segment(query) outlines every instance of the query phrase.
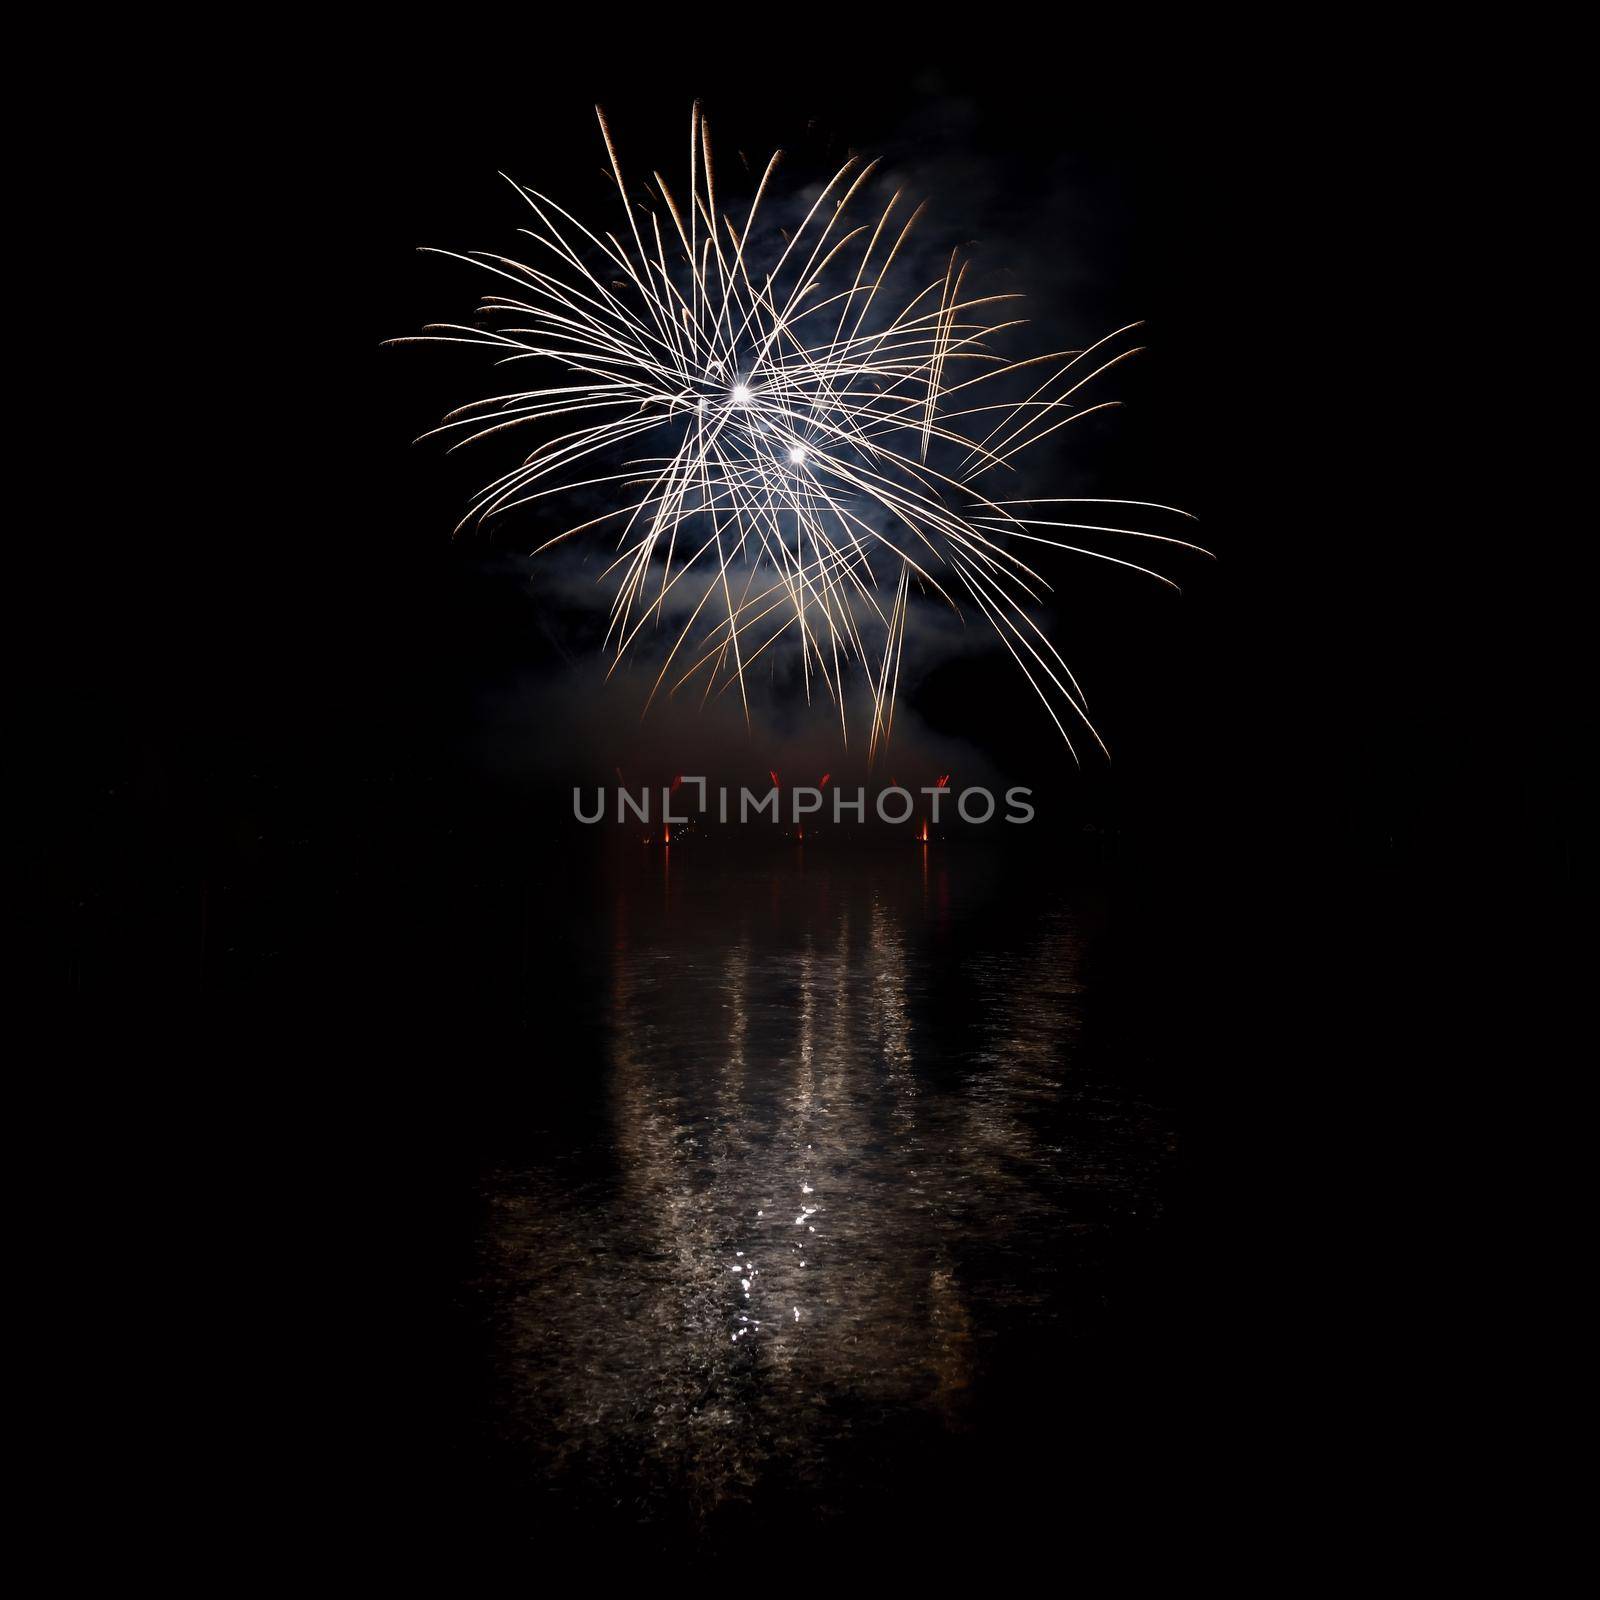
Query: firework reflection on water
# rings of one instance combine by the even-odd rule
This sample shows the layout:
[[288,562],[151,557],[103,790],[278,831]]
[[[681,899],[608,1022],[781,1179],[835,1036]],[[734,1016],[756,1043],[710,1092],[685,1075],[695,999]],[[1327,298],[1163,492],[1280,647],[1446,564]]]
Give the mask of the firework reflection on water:
[[943,1449],[971,1426],[989,1362],[1011,1326],[1052,1322],[1073,1333],[1075,1261],[1155,1203],[1171,1131],[1160,1114],[1101,1080],[1082,1057],[1084,915],[1069,899],[1042,895],[1006,945],[961,960],[952,933],[975,889],[947,860],[808,871],[792,863],[750,871],[732,896],[654,858],[637,864],[617,895],[609,975],[609,1077],[603,1151],[574,1150],[569,1161],[493,1173],[483,1283],[494,1322],[500,1427],[517,1446],[534,1489],[636,1523],[704,1527],[731,1504],[838,1508],[877,1491],[852,1479],[858,1446],[886,1428]]

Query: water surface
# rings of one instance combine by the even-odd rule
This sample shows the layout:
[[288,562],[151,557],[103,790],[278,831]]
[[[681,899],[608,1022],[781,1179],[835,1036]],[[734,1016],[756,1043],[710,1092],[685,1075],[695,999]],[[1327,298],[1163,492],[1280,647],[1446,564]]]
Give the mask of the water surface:
[[595,1059],[571,1067],[597,1076],[586,1109],[530,1155],[487,1165],[469,1288],[485,1335],[483,1426],[507,1517],[697,1548],[837,1526],[909,1527],[1006,1476],[1037,1443],[1032,1421],[1104,1406],[1107,1349],[1125,1331],[1119,1297],[1143,1244],[1160,1225],[1178,1128],[1154,1081],[1101,1016],[1097,975],[1106,914],[1100,894],[980,856],[913,846],[903,852],[726,857],[705,845],[622,857],[608,868],[575,1006],[590,1008]]

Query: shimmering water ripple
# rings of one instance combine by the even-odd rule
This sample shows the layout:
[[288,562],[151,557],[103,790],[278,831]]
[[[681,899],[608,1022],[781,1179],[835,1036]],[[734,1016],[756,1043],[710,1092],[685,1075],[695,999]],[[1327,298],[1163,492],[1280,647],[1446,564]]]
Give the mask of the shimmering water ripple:
[[1173,1137],[1169,1117],[1113,1081],[1084,1044],[1086,916],[1069,895],[1042,890],[976,940],[962,919],[986,904],[988,885],[962,882],[958,863],[788,865],[706,885],[694,865],[653,856],[618,886],[609,932],[605,1149],[576,1148],[546,1166],[493,1172],[481,1287],[493,1311],[499,1426],[542,1490],[639,1520],[699,1521],[729,1502],[779,1493],[824,1508],[855,1492],[837,1465],[847,1446],[886,1423],[911,1419],[931,1438],[960,1438],[1008,1328],[1046,1320],[1070,1337],[1094,1299],[1073,1278],[1106,1234],[1154,1212]]

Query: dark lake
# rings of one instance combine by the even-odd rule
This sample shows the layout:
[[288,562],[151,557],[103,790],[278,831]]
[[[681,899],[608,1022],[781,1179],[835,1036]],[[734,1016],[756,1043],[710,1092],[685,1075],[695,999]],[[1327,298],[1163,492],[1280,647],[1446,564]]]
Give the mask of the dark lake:
[[1148,1533],[1225,1459],[1241,1375],[1270,1373],[1285,1342],[1276,1289],[1295,1218],[1258,1176],[1267,1146],[1289,1161],[1306,1137],[1276,1085],[1297,1073],[1306,1024],[1271,1040],[1271,1075],[1253,1066],[1238,1023],[1261,999],[1219,868],[1187,882],[1048,836],[861,842],[699,838],[666,848],[479,806],[417,802],[319,837],[285,801],[230,835],[200,879],[159,868],[172,937],[157,944],[102,916],[77,947],[111,1062],[176,1017],[179,1054],[118,1078],[116,1106],[159,1117],[183,1157],[151,1167],[164,1216],[96,1219],[165,1239],[179,1274],[171,1293],[139,1284],[141,1306],[198,1305],[153,1327],[208,1398],[211,1423],[301,1535],[333,1542],[368,1570],[454,1581],[560,1550],[603,1570],[629,1558],[707,1562],[732,1575],[824,1548],[938,1566],[1136,1525]]
[[548,880],[480,886],[470,923],[486,946],[484,900],[499,905],[495,966],[474,980],[503,1009],[488,1062],[481,1008],[443,1048],[436,1078],[399,1118],[390,1107],[366,1220],[383,1281],[363,1287],[362,1333],[394,1393],[369,1396],[395,1446],[376,1449],[420,1546],[500,1553],[554,1544],[738,1559],[783,1540],[928,1538],[952,1515],[1013,1531],[1102,1497],[1135,1498],[1169,1467],[1174,1348],[1188,1343],[1169,1214],[1183,1156],[1184,988],[1122,932],[1117,893],[1094,876],[972,847],[720,849],[702,843],[616,851]]

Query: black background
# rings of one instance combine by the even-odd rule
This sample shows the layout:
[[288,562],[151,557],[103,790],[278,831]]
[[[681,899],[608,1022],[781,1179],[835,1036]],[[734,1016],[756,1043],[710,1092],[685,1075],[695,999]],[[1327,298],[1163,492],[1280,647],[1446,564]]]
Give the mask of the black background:
[[[1075,661],[1102,687],[1115,770],[1083,779],[1073,806],[1121,838],[1123,941],[1186,974],[1188,1014],[1215,1059],[1184,1103],[1193,1142],[1168,1263],[1138,1312],[1184,1339],[1127,1338],[1169,1369],[1100,1486],[1133,1550],[1295,1524],[1319,1498],[1330,1459],[1396,1416],[1387,1398],[1404,1369],[1402,1258],[1421,1223],[1390,1113],[1412,1100],[1421,1028],[1412,1009],[1440,872],[1468,839],[1457,800],[1479,782],[1441,637],[1479,535],[1459,512],[1448,531],[1429,517],[1416,372],[1432,359],[1416,310],[1429,173],[1393,81],[1376,66],[1357,105],[1318,74],[1253,70],[1237,40],[1169,61],[1006,38],[999,72],[979,47],[820,41],[814,16],[777,42],[740,30],[678,55],[620,22],[605,44],[480,32],[400,49],[313,42],[250,62],[238,95],[211,81],[143,100],[105,243],[128,266],[114,293],[133,351],[108,378],[150,431],[115,495],[63,537],[56,587],[70,644],[37,707],[44,759],[62,794],[47,847],[49,996],[96,1077],[118,1207],[63,1200],[81,1238],[120,1233],[129,1215],[152,1244],[106,1291],[139,1311],[108,1377],[92,1336],[81,1359],[129,1466],[136,1434],[188,1439],[160,1480],[201,1521],[263,1518],[279,1541],[383,1574],[472,1560],[432,1470],[451,1449],[459,1334],[438,1292],[461,1229],[457,1182],[513,1096],[560,1095],[559,997],[535,1016],[498,996],[493,883],[509,858],[559,897],[582,889],[582,862],[533,858],[529,822],[557,815],[565,794],[483,755],[503,690],[558,666],[523,577],[449,535],[474,470],[408,442],[471,389],[468,369],[380,342],[466,310],[478,285],[414,247],[502,248],[517,218],[497,171],[596,194],[598,100],[640,165],[672,159],[697,94],[722,145],[865,149],[959,183],[986,219],[981,247],[1024,252],[1035,296],[1068,295],[1085,327],[1147,318],[1150,353],[1118,378],[1127,407],[1097,440],[1110,482],[1193,508],[1217,560],[1177,603],[1109,586],[1084,607]],[[959,727],[983,682],[929,685],[926,714]],[[1560,859],[1565,831],[1517,817],[1538,860]],[[1038,738],[1019,710],[985,734],[1006,753]],[[493,1066],[546,1059],[539,1089],[509,1090]],[[1465,721],[1489,739],[1501,719],[1490,689]],[[1060,775],[1045,759],[1009,755],[1042,784]],[[1015,1526],[985,1507],[968,1532]]]

